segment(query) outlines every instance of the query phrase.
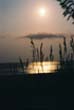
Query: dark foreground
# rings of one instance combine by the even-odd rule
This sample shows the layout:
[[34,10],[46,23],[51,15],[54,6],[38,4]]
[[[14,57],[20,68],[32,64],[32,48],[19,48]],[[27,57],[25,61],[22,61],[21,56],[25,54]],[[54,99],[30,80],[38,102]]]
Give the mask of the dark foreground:
[[37,75],[22,75],[4,76],[0,76],[0,110],[32,110],[68,110],[74,110],[74,72],[70,70],[71,71],[62,71],[55,73],[57,74]]

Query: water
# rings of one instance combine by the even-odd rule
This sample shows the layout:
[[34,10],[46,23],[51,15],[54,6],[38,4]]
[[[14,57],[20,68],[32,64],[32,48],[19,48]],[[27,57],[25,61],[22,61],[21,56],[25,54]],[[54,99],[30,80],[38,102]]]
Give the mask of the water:
[[41,62],[37,62],[29,63],[27,67],[26,67],[24,63],[24,73],[22,68],[20,64],[21,63],[4,63],[2,64],[1,62],[0,67],[0,75],[14,75],[29,74],[54,74],[52,73],[57,74],[55,73],[60,71],[58,70],[62,70],[62,72],[66,71],[67,73],[69,69],[69,73],[70,71],[74,71],[74,62],[69,62],[66,64],[60,65],[60,62],[56,61],[51,61],[53,62],[49,61],[45,61]]
[[60,63],[55,61],[51,62],[50,61],[46,62],[45,61],[43,62],[34,62],[28,65],[27,70],[26,70],[28,74],[44,74],[42,73],[47,74],[54,73],[59,70],[57,69],[60,69]]
[[43,74],[48,73],[48,74],[51,73],[55,73],[57,70],[58,72],[58,69],[60,68],[60,64],[61,63],[57,62],[52,61],[54,62],[46,61],[48,62],[44,61],[45,62],[34,62],[29,64],[27,68],[24,64],[24,73],[23,72],[23,71],[19,63],[6,63],[0,64],[0,75],[14,75],[18,74],[16,75],[22,74],[40,74],[45,73]]

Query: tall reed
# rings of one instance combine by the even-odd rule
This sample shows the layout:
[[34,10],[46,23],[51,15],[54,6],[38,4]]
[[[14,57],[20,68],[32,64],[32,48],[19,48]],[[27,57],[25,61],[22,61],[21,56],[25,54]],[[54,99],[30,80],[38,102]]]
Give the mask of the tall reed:
[[32,60],[34,63],[36,56],[36,50],[35,45],[33,39],[31,39],[31,43],[32,49]]
[[63,56],[62,47],[60,43],[59,46],[59,61],[62,62],[63,60]]
[[20,66],[21,67],[23,74],[24,72],[24,64],[20,56],[19,58]]
[[41,43],[40,48],[40,61],[41,63],[44,59],[43,48],[43,43]]
[[50,56],[49,54],[50,58],[50,61],[53,61],[54,60],[53,49],[52,44],[50,47]]

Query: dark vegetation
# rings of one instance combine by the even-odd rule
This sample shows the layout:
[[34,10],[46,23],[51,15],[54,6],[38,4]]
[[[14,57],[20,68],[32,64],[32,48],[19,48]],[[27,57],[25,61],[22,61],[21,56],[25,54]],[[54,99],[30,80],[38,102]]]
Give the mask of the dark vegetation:
[[65,18],[67,15],[67,19],[68,21],[71,17],[73,20],[72,24],[73,23],[74,25],[74,0],[56,0],[59,1],[61,6],[64,10],[63,14]]

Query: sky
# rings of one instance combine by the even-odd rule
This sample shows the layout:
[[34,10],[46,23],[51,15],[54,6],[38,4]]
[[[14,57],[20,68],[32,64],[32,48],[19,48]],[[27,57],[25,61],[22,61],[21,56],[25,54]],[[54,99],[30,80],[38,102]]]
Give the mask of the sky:
[[[31,33],[39,33],[37,32],[44,33],[42,32],[49,33],[74,33],[74,27],[71,23],[71,21],[66,21],[66,17],[65,19],[62,14],[63,11],[59,5],[59,3],[55,0],[0,0],[0,35],[17,36],[19,36]],[[46,7],[44,8],[48,11],[47,12],[45,16],[46,17],[40,17],[37,12],[39,8],[41,8],[42,7]]]
[[[0,62],[15,61],[17,61],[19,56],[21,56],[23,59],[24,57],[26,58],[31,56],[31,50],[30,41],[26,39],[18,40],[15,38],[22,36],[29,35],[27,34],[43,33],[47,33],[51,34],[51,33],[55,34],[60,33],[74,34],[74,25],[72,25],[72,20],[68,21],[63,17],[62,12],[63,14],[63,8],[62,10],[59,4],[56,0],[0,0]],[[55,42],[52,40],[51,39],[49,43],[48,40],[43,40],[43,41],[45,44],[45,50],[47,53],[47,41],[50,45],[53,41],[54,43],[52,44],[56,44],[57,42],[61,42],[61,40],[55,40]],[[44,10],[46,11],[45,16],[40,16],[39,10],[42,8],[46,9]],[[38,44],[36,45],[38,46],[40,45],[40,41],[34,43]],[[57,50],[57,47],[54,48],[56,48],[55,51]]]

